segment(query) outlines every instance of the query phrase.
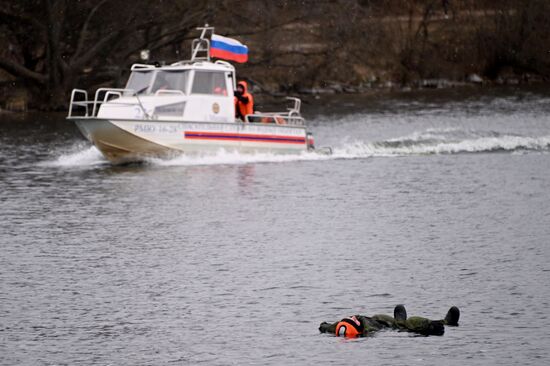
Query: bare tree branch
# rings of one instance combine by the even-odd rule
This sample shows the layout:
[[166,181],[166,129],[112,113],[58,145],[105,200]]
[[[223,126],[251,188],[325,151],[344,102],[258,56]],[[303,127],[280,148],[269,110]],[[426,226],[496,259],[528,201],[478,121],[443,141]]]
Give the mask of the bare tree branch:
[[[180,21],[178,25],[154,38],[150,39],[146,42],[142,43],[126,52],[124,58],[127,58],[138,51],[148,47],[151,50],[155,50],[165,46],[178,40],[181,41],[187,39],[186,36],[189,31],[198,23],[205,19],[207,12],[204,8],[193,13],[188,14]],[[166,38],[163,42],[159,42],[155,46],[150,46],[150,43],[162,40],[164,38]],[[177,37],[167,38],[166,37],[175,36]]]
[[30,70],[23,66],[19,64],[3,58],[0,58],[0,68],[5,70],[11,74],[15,76],[31,79],[39,83],[44,84],[48,79],[48,75],[46,75]]
[[265,27],[260,28],[252,31],[238,32],[234,32],[226,33],[226,36],[232,37],[233,36],[241,36],[254,35],[263,33],[277,29],[287,25],[300,22],[305,20],[307,18],[304,16],[299,16],[288,20]]
[[86,37],[89,24],[94,15],[100,7],[108,1],[109,0],[102,0],[90,11],[81,29],[79,38],[76,49],[74,55],[77,58],[80,54],[83,48]]
[[106,36],[102,39],[100,41],[96,42],[94,46],[89,49],[86,53],[71,63],[71,67],[74,69],[79,69],[83,67],[92,59],[97,56],[98,53],[111,42],[117,38],[122,36],[120,31],[115,31]]
[[45,25],[34,18],[26,15],[24,14],[16,14],[9,12],[4,9],[0,9],[0,20],[9,21],[15,21],[18,23],[22,22],[25,23],[30,24],[38,28],[43,30],[47,28],[46,27]]

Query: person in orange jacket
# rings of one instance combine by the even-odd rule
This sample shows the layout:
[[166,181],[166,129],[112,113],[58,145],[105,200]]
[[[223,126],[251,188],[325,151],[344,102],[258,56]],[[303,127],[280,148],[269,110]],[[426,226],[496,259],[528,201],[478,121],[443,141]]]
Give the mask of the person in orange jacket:
[[248,91],[248,84],[244,81],[238,81],[237,88],[234,94],[235,96],[234,100],[235,104],[235,116],[245,122],[245,116],[249,115],[254,113],[254,100],[252,96]]

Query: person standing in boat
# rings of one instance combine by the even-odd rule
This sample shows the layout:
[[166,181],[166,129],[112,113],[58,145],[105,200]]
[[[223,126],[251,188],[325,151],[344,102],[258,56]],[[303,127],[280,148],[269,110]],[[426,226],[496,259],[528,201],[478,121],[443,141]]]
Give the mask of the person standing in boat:
[[234,94],[235,96],[234,100],[235,104],[235,116],[245,122],[245,116],[249,115],[254,113],[254,101],[252,95],[248,91],[248,86],[246,81],[238,81],[237,88]]

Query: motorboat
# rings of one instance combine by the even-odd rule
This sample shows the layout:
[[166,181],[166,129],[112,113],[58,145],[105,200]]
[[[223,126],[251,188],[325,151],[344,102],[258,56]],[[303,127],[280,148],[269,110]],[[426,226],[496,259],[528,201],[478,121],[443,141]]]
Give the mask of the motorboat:
[[288,98],[292,105],[283,112],[263,112],[255,111],[241,119],[235,117],[234,93],[237,83],[235,67],[227,61],[211,57],[211,42],[214,36],[214,28],[206,26],[197,29],[201,31],[200,37],[192,41],[190,59],[166,65],[141,63],[132,65],[129,78],[124,88],[98,88],[91,100],[85,90],[77,89],[72,90],[67,119],[73,121],[84,136],[110,161],[115,164],[142,161],[151,157],[170,157],[181,154],[211,154],[221,150],[251,153],[295,154],[314,149],[313,135],[307,131],[305,121],[300,112],[301,102],[298,98]]

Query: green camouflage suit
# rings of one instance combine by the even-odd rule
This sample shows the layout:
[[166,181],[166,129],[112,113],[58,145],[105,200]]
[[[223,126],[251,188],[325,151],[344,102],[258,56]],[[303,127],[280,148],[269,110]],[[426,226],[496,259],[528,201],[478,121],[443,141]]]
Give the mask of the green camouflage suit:
[[[427,318],[417,316],[407,317],[405,309],[402,305],[397,305],[394,317],[384,314],[380,314],[369,317],[356,314],[356,318],[360,321],[364,328],[362,336],[364,336],[383,329],[392,329],[400,331],[405,331],[412,332],[424,335],[444,335],[444,325],[453,326],[458,326],[459,313],[459,309],[453,306],[449,311],[444,320],[431,320]],[[319,328],[321,333],[328,333],[335,334],[337,326],[339,322],[332,323],[322,322]],[[402,307],[401,313],[398,312],[398,307]]]

